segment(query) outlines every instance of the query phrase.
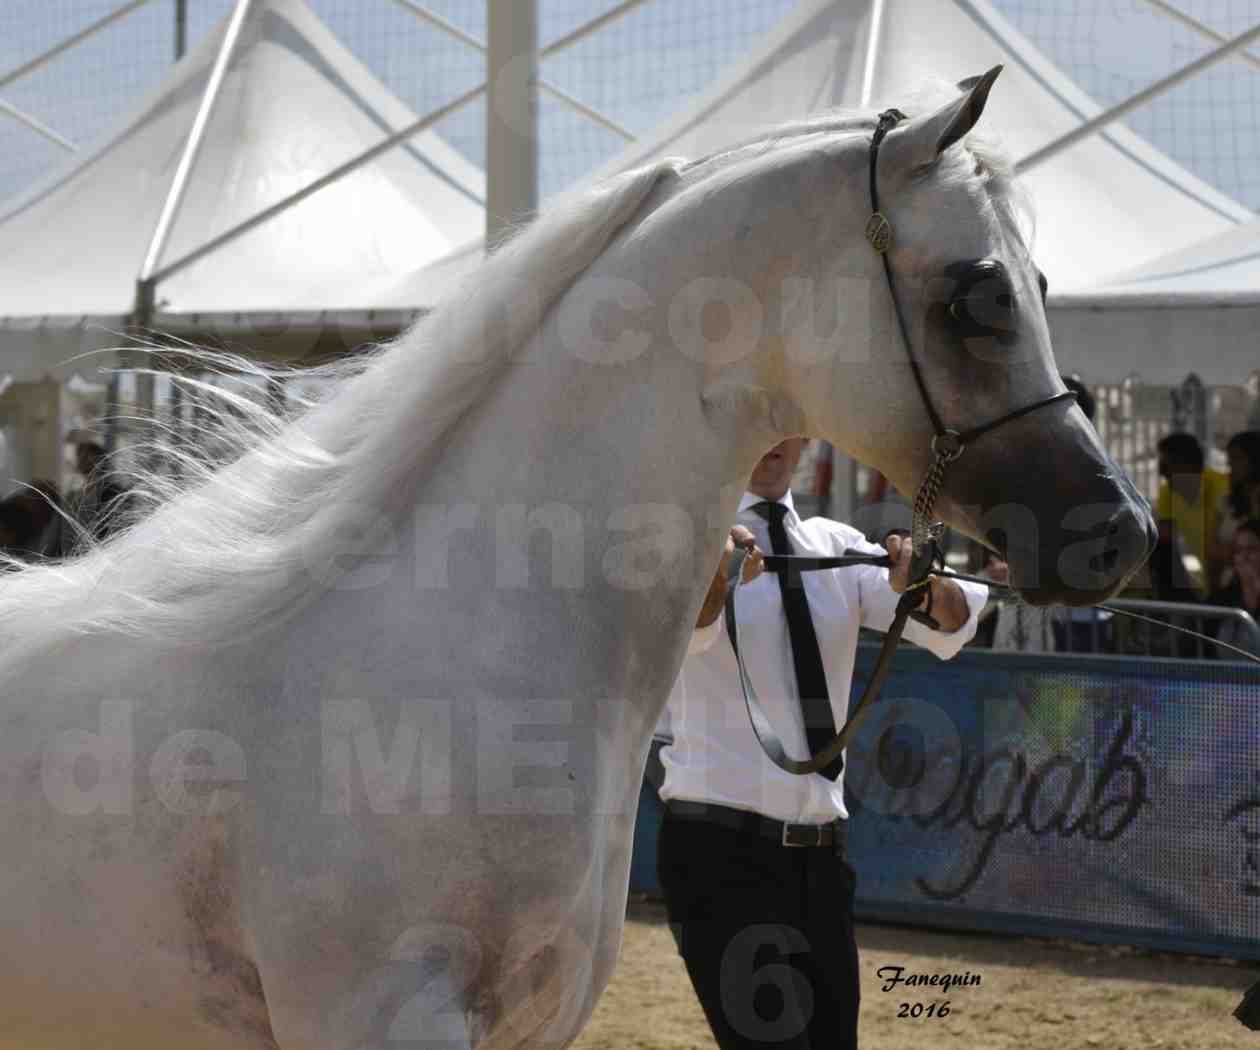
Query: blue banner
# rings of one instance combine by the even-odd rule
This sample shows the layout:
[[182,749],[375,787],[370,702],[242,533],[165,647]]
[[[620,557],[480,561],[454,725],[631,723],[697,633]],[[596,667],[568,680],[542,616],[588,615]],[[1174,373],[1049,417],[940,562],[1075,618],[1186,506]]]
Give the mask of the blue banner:
[[[902,648],[881,697],[849,745],[846,780],[850,809],[850,857],[859,874],[858,916],[963,928],[1117,941],[1167,949],[1260,959],[1260,674],[1247,665],[1122,657],[1029,655],[969,650],[945,663],[923,650]],[[655,798],[641,805],[636,848],[635,883],[644,890],[654,864]],[[855,697],[874,664],[875,647],[863,645],[859,658]]]

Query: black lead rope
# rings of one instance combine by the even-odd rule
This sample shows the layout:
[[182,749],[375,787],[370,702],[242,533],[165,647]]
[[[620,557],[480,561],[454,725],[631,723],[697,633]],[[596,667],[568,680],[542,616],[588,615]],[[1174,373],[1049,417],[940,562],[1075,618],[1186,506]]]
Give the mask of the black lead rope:
[[[1005,423],[1076,395],[1070,390],[1047,396],[976,427],[960,431],[946,426],[935,406],[910,338],[888,253],[893,237],[892,225],[880,209],[877,173],[880,147],[887,134],[907,117],[900,110],[888,109],[879,115],[869,150],[869,179],[871,214],[865,228],[865,237],[881,259],[897,323],[916,383],[934,431],[931,446],[933,461],[914,499],[911,539],[913,552],[907,589],[900,597],[871,679],[844,726],[821,752],[805,761],[790,759],[758,703],[740,654],[735,600],[747,551],[741,547],[733,560],[733,584],[729,587],[725,606],[727,632],[736,657],[750,722],[768,757],[787,772],[802,774],[817,772],[838,758],[860,721],[879,694],[904,627],[921,600],[920,588],[928,585],[931,573],[957,579],[967,578],[932,566],[937,529],[932,516],[948,465],[960,457],[968,444]],[[889,565],[887,557],[847,554],[838,558],[791,559],[801,571],[861,564]],[[776,572],[789,563],[788,556],[770,556],[765,559],[767,567]]]
[[[849,720],[823,751],[804,762],[789,758],[757,702],[740,656],[734,598],[746,553],[737,552],[735,584],[729,588],[726,605],[728,635],[735,651],[750,721],[768,756],[783,770],[799,774],[817,772],[838,757],[888,675],[892,656],[906,623],[921,600],[919,589],[928,584],[933,565],[934,535],[932,516],[947,465],[962,455],[967,443],[1003,424],[1041,408],[1075,396],[1070,390],[1050,395],[979,426],[961,431],[946,427],[931,398],[910,338],[888,254],[894,233],[888,218],[880,211],[877,173],[880,147],[887,134],[907,117],[900,110],[888,109],[879,115],[869,150],[869,181],[871,213],[865,228],[866,239],[881,258],[897,322],[921,397],[935,432],[930,446],[934,458],[915,498],[913,508],[912,550],[909,585],[899,600],[876,667]],[[833,567],[849,564],[876,564],[868,561],[817,562],[814,568]],[[864,556],[845,555],[845,560]],[[773,555],[766,563],[774,564]]]
[[[749,720],[762,749],[775,765],[787,772],[798,775],[814,773],[824,769],[839,757],[859,723],[877,697],[891,669],[892,658],[911,612],[922,600],[918,588],[907,588],[898,601],[892,622],[886,632],[875,669],[861,697],[853,708],[845,724],[821,751],[806,760],[793,759],[787,753],[760,704],[746,669],[740,650],[735,598],[742,581],[743,566],[749,552],[747,548],[737,548],[734,554],[725,605],[725,626],[735,657]],[[764,563],[769,571],[784,571],[790,563],[793,570],[808,571],[866,564],[886,567],[892,564],[887,555],[846,554],[834,557],[765,556]]]

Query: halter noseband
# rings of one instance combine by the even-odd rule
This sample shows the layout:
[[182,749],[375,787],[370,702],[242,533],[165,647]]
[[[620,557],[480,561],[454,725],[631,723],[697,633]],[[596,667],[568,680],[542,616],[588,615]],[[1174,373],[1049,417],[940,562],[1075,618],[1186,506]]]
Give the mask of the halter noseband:
[[877,164],[880,147],[884,137],[907,116],[895,108],[880,113],[870,148],[870,196],[872,213],[865,229],[867,239],[882,260],[897,322],[917,386],[935,432],[931,444],[934,460],[916,495],[913,508],[912,539],[916,560],[912,569],[913,583],[924,583],[930,563],[932,531],[931,516],[943,481],[945,466],[959,458],[970,442],[1005,423],[1062,400],[1076,397],[1075,391],[1067,391],[1047,397],[1012,411],[983,425],[962,431],[945,426],[931,398],[912,344],[899,299],[887,251],[893,239],[893,230],[887,217],[880,211],[877,182]]

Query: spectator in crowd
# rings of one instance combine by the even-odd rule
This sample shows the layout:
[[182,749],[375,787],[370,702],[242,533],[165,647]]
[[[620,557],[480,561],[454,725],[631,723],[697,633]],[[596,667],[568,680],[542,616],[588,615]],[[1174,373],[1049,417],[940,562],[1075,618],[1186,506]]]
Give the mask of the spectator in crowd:
[[[843,757],[811,776],[786,774],[764,755],[743,713],[739,674],[724,624],[725,572],[720,568],[712,582],[669,704],[672,743],[663,748],[665,813],[659,834],[658,873],[676,943],[719,1048],[856,1047],[859,979],[852,910],[856,875],[843,854],[848,813],[844,803]],[[893,569],[868,566],[751,578],[740,607],[741,649],[767,714],[795,755],[817,754],[846,719],[860,627],[886,630],[908,581],[910,543],[897,535],[885,540]],[[802,522],[788,487],[805,442],[794,437],[775,447],[758,463],[739,506],[723,562],[728,566],[736,544],[781,554],[886,553],[849,525],[817,517]],[[906,638],[948,658],[971,637],[985,595],[983,586],[933,577],[919,603],[920,620],[906,624]]]
[[[990,599],[981,613],[981,626],[977,631],[977,635],[987,627],[988,647],[996,650],[1030,652],[1054,651],[1056,647],[1054,629],[1056,625],[1052,608],[1030,606],[1016,598],[993,598],[991,591]],[[978,573],[1001,585],[1008,584],[1009,565],[996,554],[986,551],[986,557]]]
[[105,449],[98,443],[88,440],[79,440],[76,444],[76,469],[84,480],[77,504],[73,509],[75,518],[98,540],[103,540],[120,527],[124,520],[123,507],[127,491],[108,468]]
[[1241,522],[1253,518],[1260,518],[1260,430],[1250,430],[1237,433],[1230,438],[1226,446],[1226,453],[1229,464],[1229,488],[1225,507],[1220,518],[1218,538],[1225,547],[1229,547],[1234,531]]
[[[1260,516],[1245,520],[1235,531],[1231,543],[1232,580],[1228,585],[1212,595],[1212,604],[1243,609],[1260,623]],[[1235,621],[1223,621],[1217,633],[1218,639],[1260,655],[1260,650],[1250,636]],[[1219,652],[1218,657],[1224,659],[1234,659],[1228,652]]]
[[27,540],[33,529],[33,523],[25,506],[13,496],[0,500],[0,553],[19,558],[24,556],[24,550]]
[[1199,567],[1194,576],[1194,588],[1201,596],[1216,587],[1227,564],[1229,552],[1220,541],[1220,518],[1229,488],[1229,477],[1206,466],[1202,447],[1193,434],[1174,433],[1161,438],[1157,446],[1159,470],[1162,479],[1154,513],[1159,524],[1159,542],[1172,549],[1155,553],[1159,557],[1174,557],[1178,545],[1197,560]]
[[1184,544],[1179,537],[1173,536],[1159,540],[1147,564],[1150,582],[1150,596],[1159,601],[1182,603],[1195,603],[1204,600],[1198,582],[1191,575],[1186,565]]
[[15,548],[20,555],[29,560],[43,560],[60,558],[67,552],[66,533],[69,529],[62,515],[63,505],[59,489],[53,481],[37,480],[28,488],[24,488],[9,498],[25,512],[27,529]]

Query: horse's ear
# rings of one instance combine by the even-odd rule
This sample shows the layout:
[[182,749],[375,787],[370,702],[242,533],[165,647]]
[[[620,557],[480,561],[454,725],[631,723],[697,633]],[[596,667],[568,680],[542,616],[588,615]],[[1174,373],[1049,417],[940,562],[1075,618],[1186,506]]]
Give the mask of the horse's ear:
[[929,142],[934,138],[933,157],[938,156],[961,139],[975,126],[984,110],[991,87],[1003,69],[1003,65],[997,65],[982,75],[961,80],[958,86],[964,93],[957,99],[943,107],[928,118],[928,129],[924,132]]

